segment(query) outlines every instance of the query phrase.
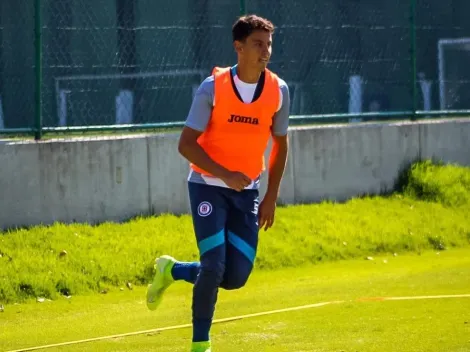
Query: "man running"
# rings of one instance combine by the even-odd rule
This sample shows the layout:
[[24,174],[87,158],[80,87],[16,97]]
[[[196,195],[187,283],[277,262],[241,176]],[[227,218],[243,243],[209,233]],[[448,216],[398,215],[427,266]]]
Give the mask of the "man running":
[[[200,262],[181,262],[167,255],[156,258],[156,273],[147,293],[147,306],[153,311],[160,303],[164,292],[175,280],[182,280],[194,284],[192,305],[193,325],[192,352],[211,352],[210,333],[219,287],[228,290],[239,289],[245,285],[252,271],[257,251],[259,229],[267,230],[273,225],[280,184],[285,168],[288,153],[289,93],[287,84],[267,68],[272,51],[273,24],[266,19],[253,15],[240,17],[232,27],[233,44],[238,57],[237,64],[232,67],[214,68],[212,75],[205,79],[197,90],[179,141],[179,151],[189,162],[191,167],[188,179],[188,187],[195,234],[200,257]],[[259,205],[259,191],[260,177],[264,169],[264,155],[270,136],[273,142],[269,163],[268,186],[264,199]]]

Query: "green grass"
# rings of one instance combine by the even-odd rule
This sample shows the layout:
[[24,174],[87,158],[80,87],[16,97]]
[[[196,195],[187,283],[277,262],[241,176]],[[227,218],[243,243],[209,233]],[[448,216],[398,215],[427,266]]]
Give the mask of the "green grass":
[[[276,224],[272,230],[260,234],[259,254],[256,263],[256,269],[271,270],[302,265],[384,254],[411,252],[418,253],[427,249],[440,250],[468,246],[470,242],[470,186],[469,179],[470,169],[456,166],[434,166],[428,163],[420,163],[402,176],[403,192],[381,197],[368,197],[351,200],[344,204],[329,203],[280,207],[277,212]],[[129,283],[133,285],[146,285],[153,275],[153,259],[164,252],[182,260],[197,260],[197,250],[190,216],[164,215],[150,218],[138,218],[123,224],[104,223],[98,226],[57,224],[49,227],[36,227],[0,233],[0,303],[21,302],[28,298],[43,297],[53,299],[65,296],[117,290]]]
[[470,205],[470,175],[469,168],[453,166],[446,167],[441,164],[435,164],[430,161],[414,164],[405,174],[405,182],[404,193],[412,198],[425,200],[433,202],[437,202],[449,206],[463,206],[468,208]]
[[[245,288],[235,291],[220,291],[215,319],[219,319],[328,301],[342,300],[342,304],[252,318],[214,325],[212,331],[215,351],[234,352],[284,351],[309,352],[343,351],[378,352],[461,352],[470,350],[470,298],[454,298],[410,301],[360,302],[360,298],[369,297],[466,294],[470,293],[470,247],[439,252],[427,251],[420,255],[410,254],[375,257],[373,261],[359,259],[334,262],[268,271],[256,269]],[[144,287],[98,295],[90,294],[50,302],[7,305],[4,313],[0,313],[0,351],[6,351],[23,348],[133,332],[191,323],[191,286],[183,281],[171,286],[159,309],[153,312],[146,309]],[[110,339],[43,350],[54,352],[96,351],[105,352],[125,351],[130,352],[187,352],[191,334],[191,328]]]

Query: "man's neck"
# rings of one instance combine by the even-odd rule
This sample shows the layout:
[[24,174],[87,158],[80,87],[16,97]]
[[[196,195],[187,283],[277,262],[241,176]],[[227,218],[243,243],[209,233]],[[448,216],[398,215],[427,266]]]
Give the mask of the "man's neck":
[[242,64],[238,63],[237,66],[236,70],[238,78],[243,82],[248,83],[257,83],[260,77],[261,73],[259,70],[254,70],[247,67]]

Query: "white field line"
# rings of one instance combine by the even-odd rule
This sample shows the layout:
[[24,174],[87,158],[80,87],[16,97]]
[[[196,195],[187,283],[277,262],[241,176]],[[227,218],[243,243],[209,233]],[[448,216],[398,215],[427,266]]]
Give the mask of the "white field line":
[[[127,333],[99,337],[54,344],[53,344],[8,351],[5,352],[23,352],[51,348],[97,341],[101,340],[119,338],[152,333],[193,327],[191,323],[185,324],[166,327]],[[214,320],[213,324],[223,323],[238,320],[274,314],[308,309],[320,307],[328,305],[345,303],[347,301],[332,301],[328,302],[322,302],[314,304],[300,306],[281,309],[262,312]],[[436,299],[451,298],[470,298],[470,294],[459,294],[455,295],[442,295],[420,296],[385,297],[369,297],[361,298],[351,301],[354,302],[387,301],[408,300]]]
[[413,296],[391,297],[370,297],[357,299],[356,301],[388,301],[409,300],[413,300],[434,299],[455,298],[470,298],[470,294],[458,294],[456,295],[440,295],[418,296]]

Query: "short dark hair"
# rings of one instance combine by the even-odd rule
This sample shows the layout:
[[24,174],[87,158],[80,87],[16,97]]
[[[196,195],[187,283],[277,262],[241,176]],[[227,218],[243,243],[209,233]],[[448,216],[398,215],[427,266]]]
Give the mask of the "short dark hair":
[[274,26],[272,22],[264,18],[260,17],[256,15],[246,15],[238,18],[234,24],[232,28],[232,35],[233,41],[244,41],[253,31],[260,30],[266,31],[272,33],[274,32]]

